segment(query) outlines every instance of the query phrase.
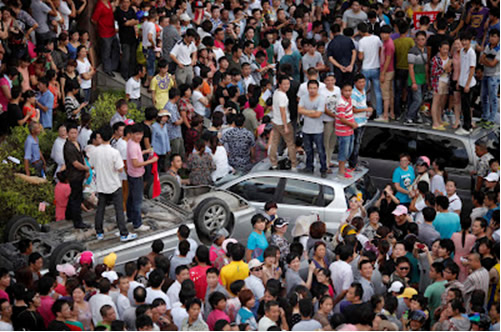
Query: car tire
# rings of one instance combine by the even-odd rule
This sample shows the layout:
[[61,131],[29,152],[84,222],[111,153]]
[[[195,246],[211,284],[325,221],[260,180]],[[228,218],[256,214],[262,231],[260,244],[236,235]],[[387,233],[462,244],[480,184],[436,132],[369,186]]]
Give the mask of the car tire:
[[232,217],[230,208],[221,198],[207,198],[198,204],[198,205],[195,209],[194,218],[196,229],[200,240],[211,242],[211,235],[216,231],[222,228],[228,228]]
[[55,248],[55,250],[51,253],[49,267],[50,271],[56,271],[56,265],[67,263],[74,264],[77,256],[82,252],[87,249],[80,243],[76,242],[64,242]]
[[[181,187],[179,183],[176,178],[170,175],[163,175],[159,177],[159,179],[161,188],[161,192],[160,196],[161,196],[168,201],[174,203],[178,203],[181,196]],[[153,185],[151,185],[148,191],[148,198],[152,199],[153,195]]]
[[4,229],[4,236],[6,242],[10,242],[17,241],[26,236],[25,235],[29,236],[30,233],[40,232],[40,226],[37,221],[33,218],[29,216],[23,215],[18,216],[14,216],[7,224]]

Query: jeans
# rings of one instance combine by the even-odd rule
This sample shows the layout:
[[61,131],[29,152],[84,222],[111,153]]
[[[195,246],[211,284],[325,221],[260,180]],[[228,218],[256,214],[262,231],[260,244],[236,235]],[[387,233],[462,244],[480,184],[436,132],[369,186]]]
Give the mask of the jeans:
[[82,89],[83,93],[83,97],[84,101],[90,103],[91,95],[91,93],[92,89],[90,88],[88,89]]
[[153,77],[155,73],[155,62],[156,58],[155,53],[153,48],[149,48],[145,50],[144,49],[144,53],[146,58],[146,62],[147,74],[149,77]]
[[117,69],[118,67],[120,53],[119,50],[119,45],[117,35],[107,38],[101,38],[101,59],[103,63],[103,70],[106,72],[111,72]]
[[[370,69],[366,70],[362,69],[361,73],[365,76],[367,82],[371,81],[371,90],[375,93],[376,99],[376,112],[378,117],[382,115],[383,113],[383,103],[381,91],[380,80],[380,69]],[[368,86],[366,83],[365,91],[367,92],[368,88]]]
[[402,102],[403,91],[408,88],[408,70],[400,69],[395,69],[395,76],[394,80],[395,86],[394,92],[395,90],[394,106],[395,116],[398,117],[402,114],[402,105],[406,104],[407,100]]
[[313,171],[314,167],[314,155],[313,142],[315,145],[319,156],[321,168],[320,172],[326,172],[327,170],[326,156],[323,141],[323,133],[313,134],[309,134],[303,133],[303,141],[304,149],[306,153],[306,169]]
[[102,193],[98,193],[98,204],[96,213],[95,218],[95,229],[97,234],[101,234],[104,233],[103,228],[103,222],[106,205],[111,201],[114,206],[116,215],[116,219],[117,223],[120,233],[123,237],[128,235],[128,231],[126,227],[125,222],[123,210],[123,199],[122,188],[118,188],[115,192],[108,194]]
[[74,226],[80,226],[83,222],[81,214],[81,205],[84,199],[83,196],[83,180],[73,180],[75,181],[70,181],[70,185],[71,191],[69,198],[68,203],[66,210],[66,219],[73,221]]
[[[136,52],[137,46],[134,42],[134,44],[121,44],[122,56],[120,64],[120,72],[123,78],[127,81],[130,77],[134,75],[135,71],[136,61]],[[137,108],[140,109],[140,107]]]
[[410,98],[411,98],[408,110],[406,117],[407,120],[413,120],[413,121],[417,120],[417,115],[421,105],[423,101],[423,91],[424,85],[418,85],[418,87],[416,91],[414,91],[411,87],[410,92]]
[[481,89],[482,111],[482,119],[486,121],[495,122],[498,112],[499,102],[498,104],[497,94],[499,90],[500,80],[500,76],[484,76],[481,83]]
[[143,177],[135,177],[127,176],[128,180],[129,192],[127,200],[127,215],[128,221],[133,223],[134,228],[139,228],[142,224],[141,214],[141,210],[143,195]]
[[349,164],[351,168],[355,168],[356,167],[358,163],[359,151],[362,139],[363,138],[366,127],[362,126],[363,127],[359,127],[354,130],[353,149],[351,154],[349,158]]
[[472,128],[471,107],[471,89],[467,94],[464,90],[464,87],[460,86],[461,105],[461,109],[463,116],[463,127],[465,130],[469,130]]
[[354,135],[351,135],[347,136],[339,136],[337,137],[338,143],[338,161],[347,161],[351,155],[353,150],[354,142]]

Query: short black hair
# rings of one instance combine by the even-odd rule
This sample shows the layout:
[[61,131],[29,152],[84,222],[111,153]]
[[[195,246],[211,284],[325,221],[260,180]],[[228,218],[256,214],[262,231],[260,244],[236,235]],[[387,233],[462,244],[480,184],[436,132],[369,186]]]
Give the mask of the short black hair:
[[189,227],[183,224],[184,225],[180,225],[178,229],[178,233],[181,238],[185,239],[189,238],[190,232],[190,231]]
[[230,255],[233,261],[241,261],[244,257],[246,248],[240,243],[237,243],[233,245],[231,249]]
[[351,245],[343,244],[345,245],[341,245],[337,248],[337,252],[339,256],[339,258],[343,261],[347,261],[353,254],[353,249],[354,249]]
[[102,140],[105,142],[109,142],[111,139],[113,135],[113,131],[111,127],[107,124],[105,125],[104,125],[100,128],[99,128],[98,132],[101,136]]
[[210,294],[208,301],[209,299],[209,303],[213,309],[215,309],[218,303],[222,300],[226,300],[226,296],[222,293],[217,291]]
[[437,196],[435,200],[436,204],[437,205],[443,209],[446,210],[449,208],[449,199],[445,196]]
[[38,259],[43,258],[41,254],[37,252],[32,252],[28,257],[28,263],[31,264],[35,264]]
[[69,303],[67,300],[63,299],[57,299],[53,304],[51,308],[52,313],[57,317],[57,313],[59,313],[61,312],[64,305],[67,304],[69,305]]
[[140,330],[139,329],[147,327],[153,327],[153,322],[151,318],[148,315],[144,314],[139,316],[136,319],[136,329]]
[[181,256],[186,256],[190,250],[190,244],[187,240],[183,240],[179,242],[178,248]]
[[151,247],[153,252],[157,254],[160,254],[164,248],[164,243],[161,239],[157,239],[155,240],[154,240]]
[[434,208],[430,207],[426,207],[422,210],[423,216],[425,221],[430,222],[434,221],[436,216],[436,212]]
[[164,275],[165,275],[164,271],[163,271],[156,269],[149,274],[148,281],[150,285],[152,288],[156,288],[160,287],[164,279]]
[[175,272],[176,276],[180,275],[181,272],[185,270],[189,270],[188,266],[183,264],[184,265],[180,265],[176,267]]
[[313,314],[314,310],[314,308],[311,299],[301,299],[299,302],[299,307],[300,315],[303,317],[307,318],[311,318]]
[[47,295],[48,295],[53,286],[54,286],[55,280],[52,276],[48,275],[44,275],[43,277],[39,279],[38,284],[38,291],[42,296]]
[[355,291],[355,296],[360,298],[361,299],[362,299],[364,291],[363,292],[363,288],[361,284],[357,282],[355,282],[351,284],[350,287],[353,287]]

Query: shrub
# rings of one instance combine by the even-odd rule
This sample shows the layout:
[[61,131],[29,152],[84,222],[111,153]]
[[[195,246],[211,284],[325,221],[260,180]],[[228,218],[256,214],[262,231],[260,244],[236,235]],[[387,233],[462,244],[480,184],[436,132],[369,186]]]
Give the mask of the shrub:
[[[111,90],[99,94],[98,98],[93,104],[90,111],[91,111],[92,118],[91,129],[96,130],[106,124],[108,124],[114,114],[115,114],[116,110],[115,103],[121,98],[125,98],[125,95],[123,91],[115,91]],[[127,118],[134,120],[135,122],[139,122],[144,120],[144,113],[140,110],[137,109],[135,103],[129,103],[129,110]]]
[[[39,223],[44,224],[54,220],[55,213],[53,185],[50,181],[52,174],[47,174],[48,182],[44,184],[36,185],[28,183],[14,176],[15,172],[24,173],[24,142],[29,133],[27,127],[15,127],[5,141],[0,145],[0,188],[3,188],[0,192],[0,217],[0,226],[3,230],[6,222],[16,215],[28,215],[36,219]],[[53,142],[58,134],[52,131],[44,130],[39,137],[40,148],[47,161],[48,161]],[[14,157],[20,160],[21,164],[19,165],[9,161],[4,163],[8,156]],[[50,204],[46,208],[45,212],[39,212],[39,203],[46,202]]]

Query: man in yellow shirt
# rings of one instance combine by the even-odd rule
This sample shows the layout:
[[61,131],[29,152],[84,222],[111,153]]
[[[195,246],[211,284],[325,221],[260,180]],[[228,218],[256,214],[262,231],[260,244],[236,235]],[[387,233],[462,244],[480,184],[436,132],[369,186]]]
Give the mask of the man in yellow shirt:
[[243,280],[249,276],[249,269],[248,264],[243,261],[245,253],[245,247],[241,243],[237,243],[231,247],[230,257],[232,258],[232,261],[227,265],[222,268],[220,272],[220,279],[223,286],[225,286],[228,291],[230,291],[230,286],[234,281],[239,280]]
[[161,59],[158,64],[159,73],[155,76],[153,78],[150,84],[150,90],[152,94],[152,101],[154,105],[158,110],[162,110],[169,100],[169,91],[175,84],[175,76],[168,73],[168,64],[165,59]]

